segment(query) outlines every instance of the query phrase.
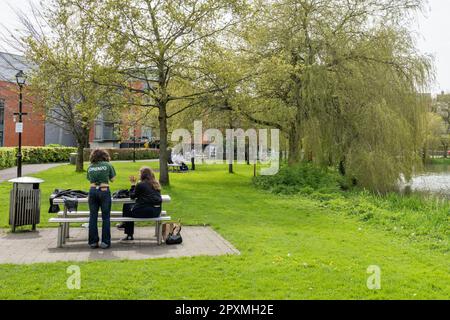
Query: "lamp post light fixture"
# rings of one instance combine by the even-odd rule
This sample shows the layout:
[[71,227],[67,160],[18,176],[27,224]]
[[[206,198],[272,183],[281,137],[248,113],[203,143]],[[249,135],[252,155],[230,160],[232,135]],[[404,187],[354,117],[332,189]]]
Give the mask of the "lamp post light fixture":
[[22,112],[23,108],[23,88],[26,83],[26,75],[21,69],[16,75],[16,80],[19,87],[19,112],[13,114],[18,116],[18,121],[16,124],[16,131],[19,135],[19,141],[17,157],[17,177],[22,177],[22,143],[23,121],[23,116],[27,114]]

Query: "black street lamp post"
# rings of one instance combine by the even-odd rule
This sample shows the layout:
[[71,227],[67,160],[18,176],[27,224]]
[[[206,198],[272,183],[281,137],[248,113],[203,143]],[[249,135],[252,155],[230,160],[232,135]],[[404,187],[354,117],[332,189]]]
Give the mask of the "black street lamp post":
[[136,124],[134,124],[133,133],[133,161],[135,164],[136,160]]
[[16,123],[16,131],[19,135],[19,141],[17,157],[17,177],[22,177],[22,143],[23,121],[23,116],[27,114],[22,112],[23,108],[23,87],[26,82],[26,76],[21,69],[16,76],[17,83],[19,87],[19,112],[13,114],[18,116],[18,123]]

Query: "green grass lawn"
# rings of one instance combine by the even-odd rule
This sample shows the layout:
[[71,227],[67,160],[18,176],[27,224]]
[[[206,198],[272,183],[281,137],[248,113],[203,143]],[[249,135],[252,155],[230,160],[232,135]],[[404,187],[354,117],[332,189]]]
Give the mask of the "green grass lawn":
[[[172,217],[192,225],[210,225],[237,248],[242,254],[238,256],[204,257],[134,261],[103,261],[80,263],[82,278],[81,290],[68,290],[66,286],[68,263],[38,264],[25,266],[11,265],[0,265],[0,298],[55,299],[341,299],[448,299],[450,295],[450,271],[447,227],[440,228],[435,235],[420,237],[409,236],[386,226],[387,219],[362,219],[360,215],[342,212],[356,197],[342,197],[337,199],[321,199],[309,196],[280,196],[255,189],[251,181],[252,167],[236,166],[236,174],[229,175],[225,166],[199,166],[197,171],[186,174],[171,174],[172,185],[162,192],[171,195],[173,201],[164,207]],[[48,196],[54,188],[86,188],[85,174],[75,174],[72,166],[63,166],[35,175],[47,181],[43,184],[43,211],[40,228],[48,226]],[[114,165],[119,175],[113,189],[127,188],[129,176],[144,164],[118,163]],[[365,286],[369,275],[365,272],[371,264],[381,267],[381,290],[371,291]],[[7,216],[9,184],[4,183],[0,185],[0,225],[7,228]],[[409,220],[398,215],[401,222]],[[417,213],[426,216],[428,211]],[[384,207],[384,214],[391,209]]]
[[441,164],[450,165],[450,158],[445,158],[441,157],[443,158],[433,158],[429,160],[429,163],[432,164]]

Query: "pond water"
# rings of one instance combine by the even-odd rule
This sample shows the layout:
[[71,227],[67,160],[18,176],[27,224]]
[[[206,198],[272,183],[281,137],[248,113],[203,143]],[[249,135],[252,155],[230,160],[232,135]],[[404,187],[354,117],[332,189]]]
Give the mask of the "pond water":
[[434,164],[432,165],[427,165],[423,173],[417,175],[410,181],[405,185],[411,190],[417,192],[422,192],[438,194],[450,196],[450,165],[446,164]]

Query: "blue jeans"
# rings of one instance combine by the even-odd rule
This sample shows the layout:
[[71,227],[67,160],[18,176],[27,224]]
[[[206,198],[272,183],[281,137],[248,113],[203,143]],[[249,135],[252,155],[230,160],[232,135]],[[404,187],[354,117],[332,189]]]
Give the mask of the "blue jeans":
[[98,214],[100,207],[102,211],[102,242],[108,245],[112,244],[111,243],[111,239],[110,218],[112,202],[110,188],[103,188],[99,189],[92,187],[89,192],[89,207],[90,211],[89,228],[89,244],[94,245],[99,242],[98,227]]

